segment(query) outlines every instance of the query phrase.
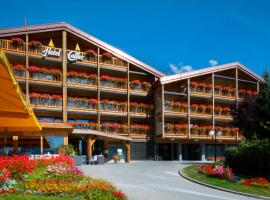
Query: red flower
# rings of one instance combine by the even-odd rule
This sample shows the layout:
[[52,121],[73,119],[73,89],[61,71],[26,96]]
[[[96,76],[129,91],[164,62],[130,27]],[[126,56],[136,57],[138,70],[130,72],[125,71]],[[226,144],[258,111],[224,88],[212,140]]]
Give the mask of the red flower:
[[135,85],[136,85],[140,86],[141,84],[140,80],[134,80],[131,82]]
[[36,66],[32,65],[28,67],[28,70],[31,72],[39,72],[40,70],[40,68]]

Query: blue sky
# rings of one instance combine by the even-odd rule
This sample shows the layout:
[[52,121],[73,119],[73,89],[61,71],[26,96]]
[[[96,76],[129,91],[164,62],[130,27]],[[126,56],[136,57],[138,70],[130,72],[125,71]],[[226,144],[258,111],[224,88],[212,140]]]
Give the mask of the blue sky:
[[270,1],[264,0],[186,0],[135,0],[131,1],[123,0],[92,0],[85,1],[77,0],[61,1],[63,0],[23,1],[1,1],[0,28],[22,26],[25,17],[28,24],[39,24],[65,21],[122,50],[167,74],[201,68],[217,64],[239,61],[260,75],[264,70],[267,64],[270,64],[270,11]]

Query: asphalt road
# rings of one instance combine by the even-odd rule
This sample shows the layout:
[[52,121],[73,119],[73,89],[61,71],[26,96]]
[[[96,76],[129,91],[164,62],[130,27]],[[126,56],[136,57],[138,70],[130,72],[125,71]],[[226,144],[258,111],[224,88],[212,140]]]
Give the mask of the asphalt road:
[[184,179],[178,174],[178,170],[186,166],[185,165],[175,161],[163,161],[159,162],[149,161],[140,161],[138,162],[133,162],[129,164],[112,164],[84,166],[81,167],[86,174],[94,178],[100,178],[108,180],[127,194],[129,200],[234,200],[254,199],[256,198],[247,197],[217,190],[202,186]]

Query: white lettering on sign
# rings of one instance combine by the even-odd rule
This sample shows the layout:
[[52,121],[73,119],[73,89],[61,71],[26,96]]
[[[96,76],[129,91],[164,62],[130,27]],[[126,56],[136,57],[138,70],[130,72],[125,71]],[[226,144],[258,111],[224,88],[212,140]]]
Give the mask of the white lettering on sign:
[[84,58],[83,54],[82,56],[80,52],[72,51],[70,51],[67,56],[68,60],[73,61],[81,60]]
[[51,56],[60,57],[61,55],[61,49],[59,50],[55,50],[49,47],[47,49],[43,50],[42,54],[43,52],[43,56]]

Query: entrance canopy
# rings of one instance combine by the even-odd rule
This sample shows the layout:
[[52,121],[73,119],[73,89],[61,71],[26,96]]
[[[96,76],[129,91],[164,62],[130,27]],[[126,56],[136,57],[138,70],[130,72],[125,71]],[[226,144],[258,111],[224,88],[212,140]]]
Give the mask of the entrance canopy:
[[2,49],[0,49],[0,132],[18,132],[25,131],[38,132],[42,130],[42,129],[37,120],[31,108],[27,106],[26,102],[24,100],[23,95],[18,84],[17,83],[14,77],[8,61]]

